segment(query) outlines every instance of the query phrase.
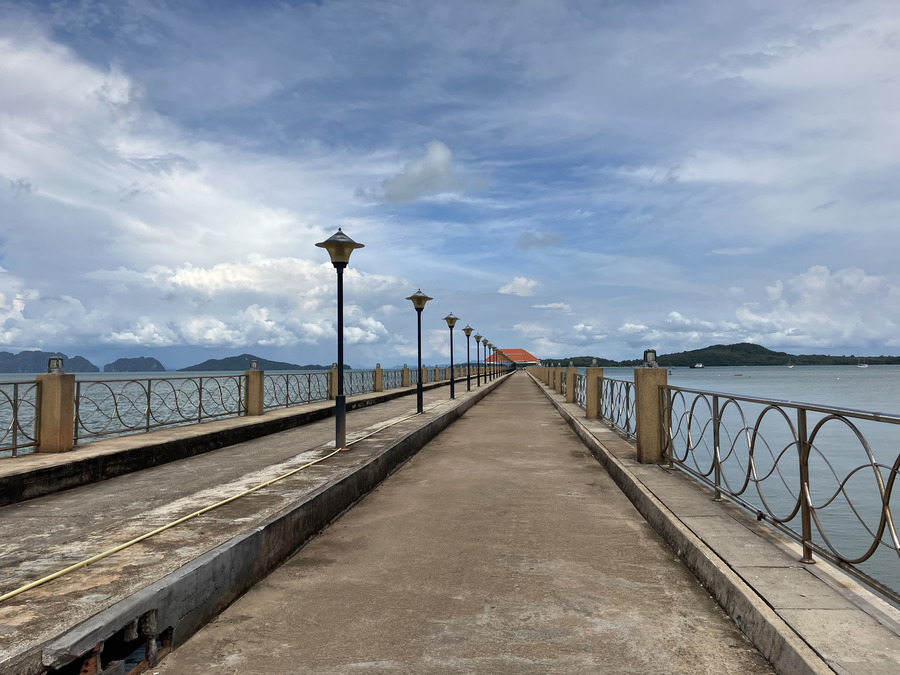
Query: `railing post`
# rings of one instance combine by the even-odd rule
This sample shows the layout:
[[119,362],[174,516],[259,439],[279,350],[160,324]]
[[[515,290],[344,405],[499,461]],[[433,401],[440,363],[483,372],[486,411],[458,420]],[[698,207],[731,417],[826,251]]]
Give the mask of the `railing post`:
[[246,416],[258,416],[264,414],[264,370],[251,369],[244,372],[245,380],[244,402]]
[[427,367],[423,365],[420,372],[419,376],[419,380],[423,385],[428,382]]
[[714,480],[715,486],[714,497],[714,501],[722,501],[721,484],[721,464],[720,441],[720,422],[719,399],[718,395],[712,395],[712,401],[714,457]]
[[803,556],[799,562],[807,564],[814,564],[812,550],[809,544],[812,539],[811,510],[810,498],[811,492],[809,484],[810,477],[809,472],[809,464],[810,446],[808,438],[806,411],[798,407],[798,449],[800,476],[800,489]]
[[375,392],[383,392],[383,371],[380,363],[377,363],[374,373],[374,382],[373,387]]
[[38,402],[39,438],[35,452],[54,453],[72,451],[74,443],[75,374],[47,373],[36,375],[39,386],[40,396]]
[[594,419],[598,418],[600,409],[599,402],[599,380],[603,373],[603,368],[599,367],[587,367],[585,374],[585,395],[586,399],[585,412],[586,418],[590,419]]
[[667,384],[667,372],[665,368],[635,368],[634,372],[635,388],[635,406],[637,450],[637,460],[641,463],[658,463],[663,461],[663,457],[661,441],[661,428],[662,420],[659,402],[659,386]]
[[338,386],[338,373],[337,364],[333,364],[331,369],[328,372],[328,377],[327,394],[329,400],[335,400],[337,396]]
[[561,395],[563,392],[563,386],[564,368],[557,366],[555,376],[555,392]]
[[572,403],[575,401],[576,393],[576,384],[575,386],[577,372],[577,368],[573,366],[568,366],[565,371],[566,385],[565,390],[565,399],[566,403]]
[[407,364],[404,364],[401,373],[401,387],[410,387],[410,372]]

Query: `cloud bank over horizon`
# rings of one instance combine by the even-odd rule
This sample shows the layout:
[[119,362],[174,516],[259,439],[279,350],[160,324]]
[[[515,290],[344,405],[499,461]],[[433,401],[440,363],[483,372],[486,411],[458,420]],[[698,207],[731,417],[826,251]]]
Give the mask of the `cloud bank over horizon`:
[[500,347],[522,347],[543,358],[589,354],[614,359],[635,358],[650,346],[663,353],[746,340],[788,352],[900,354],[900,275],[896,263],[900,129],[900,14],[889,0],[732,5],[701,2],[610,5],[581,1],[376,5],[364,2],[190,4],[100,0],[87,4],[0,1],[0,350],[40,349],[86,355],[100,365],[122,356],[153,355],[172,368],[243,351],[296,363],[332,362],[335,354],[335,274],[324,252],[314,246],[340,228],[366,247],[354,253],[345,276],[347,361],[352,364],[400,364],[415,357],[415,314],[406,297],[419,288],[435,298],[425,309],[427,361],[447,361],[447,337],[440,318],[451,311]]

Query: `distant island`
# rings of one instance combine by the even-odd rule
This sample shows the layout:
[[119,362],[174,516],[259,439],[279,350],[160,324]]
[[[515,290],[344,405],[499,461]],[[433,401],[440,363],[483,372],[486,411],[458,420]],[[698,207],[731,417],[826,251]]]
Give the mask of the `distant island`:
[[[252,360],[257,362],[257,369],[271,371],[275,370],[294,371],[325,371],[330,369],[330,365],[326,366],[316,364],[300,365],[268,360],[248,354],[220,359],[210,359],[199,364],[180,369],[179,372],[239,371],[250,370]],[[345,369],[350,370],[353,369],[345,364]]]
[[166,372],[165,368],[157,359],[150,357],[137,357],[133,358],[120,358],[110,364],[106,364],[103,369],[104,372],[112,373],[127,372]]
[[[853,365],[858,364],[859,355],[841,356],[819,355],[794,355],[783,352],[777,352],[755,344],[747,343],[738,343],[729,345],[714,345],[700,349],[669,354],[658,355],[657,360],[660,367],[689,367],[699,363],[706,367],[724,366]],[[633,367],[642,364],[642,359],[618,361],[588,356],[579,356],[559,359],[542,359],[542,364],[549,366],[568,366],[570,362],[577,367],[589,367],[595,359],[598,367]],[[900,356],[866,356],[865,361],[870,365],[900,365]]]
[[51,357],[62,357],[65,371],[69,373],[84,373],[99,372],[99,368],[86,359],[80,356],[69,357],[59,352],[46,352],[35,350],[31,351],[25,351],[15,354],[8,352],[0,352],[0,373],[46,373],[48,369],[48,362]]

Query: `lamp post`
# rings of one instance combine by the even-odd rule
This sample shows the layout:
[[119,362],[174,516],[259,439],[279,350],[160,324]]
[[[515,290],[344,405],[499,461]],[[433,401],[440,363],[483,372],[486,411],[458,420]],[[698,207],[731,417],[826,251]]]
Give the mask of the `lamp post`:
[[470,337],[474,329],[468,325],[462,329],[467,338],[467,366],[466,370],[467,378],[467,392],[471,390],[470,365]]
[[417,400],[417,412],[421,414],[423,411],[423,394],[422,371],[422,350],[421,327],[421,315],[427,301],[434,299],[425,294],[419,289],[417,292],[406,299],[411,301],[417,313],[417,332],[418,354]]
[[340,229],[328,239],[315,245],[327,250],[337,274],[337,361],[338,367],[337,380],[337,392],[335,400],[336,435],[335,445],[336,449],[346,449],[346,408],[344,392],[343,364],[343,271],[348,264],[351,253],[355,249],[365,246],[354,241],[346,235]]
[[476,343],[476,376],[477,386],[480,387],[481,385],[481,367],[480,348],[482,339],[482,335],[476,333],[475,337]]
[[493,380],[493,363],[490,358],[489,352],[493,353],[492,352],[493,348],[493,344],[487,341],[485,343],[486,348],[485,355],[486,372],[486,376],[489,380]]
[[450,398],[455,400],[455,381],[454,372],[453,349],[453,329],[459,318],[455,316],[451,313],[444,318],[449,328],[450,336]]

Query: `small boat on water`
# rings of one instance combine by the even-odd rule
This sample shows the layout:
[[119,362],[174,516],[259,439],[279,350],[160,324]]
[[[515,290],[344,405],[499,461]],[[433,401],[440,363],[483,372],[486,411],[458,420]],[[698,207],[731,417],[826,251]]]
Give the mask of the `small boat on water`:
[[699,362],[698,362],[693,365],[689,367],[692,369],[700,369],[704,368],[703,364]]

